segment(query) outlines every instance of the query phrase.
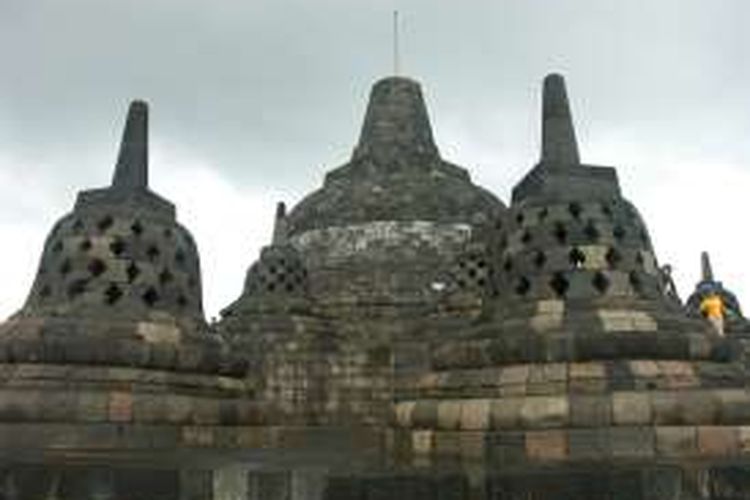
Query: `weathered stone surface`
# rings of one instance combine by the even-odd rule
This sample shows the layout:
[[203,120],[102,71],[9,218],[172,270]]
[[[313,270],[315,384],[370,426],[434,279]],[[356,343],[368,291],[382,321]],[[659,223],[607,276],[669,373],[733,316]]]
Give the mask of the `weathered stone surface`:
[[[544,81],[541,160],[514,189],[510,209],[472,181],[466,171],[440,158],[418,83],[401,77],[388,78],[375,84],[359,141],[349,162],[327,174],[323,187],[305,198],[287,214],[285,204],[278,205],[272,241],[249,268],[241,296],[209,327],[203,319],[198,251],[188,231],[176,222],[174,206],[148,189],[147,109],[141,101],[132,105],[111,187],[81,192],[73,210],[54,227],[45,245],[39,271],[24,309],[0,327],[0,495],[19,499],[18,486],[35,498],[114,498],[126,480],[134,482],[132,496],[189,499],[315,500],[397,498],[405,500],[617,498],[636,499],[735,498],[748,489],[750,398],[747,388],[748,341],[709,335],[704,321],[684,313],[666,269],[659,266],[644,221],[634,206],[622,197],[615,169],[581,164],[563,78],[553,74]],[[17,474],[16,462],[58,464],[68,460],[84,473]],[[137,484],[145,479],[156,484],[144,495]],[[120,464],[102,476],[102,463]]]
[[543,431],[530,431],[525,434],[526,455],[529,459],[545,461],[552,460],[562,460],[566,458],[568,454],[568,443],[565,431],[559,430],[545,430]]

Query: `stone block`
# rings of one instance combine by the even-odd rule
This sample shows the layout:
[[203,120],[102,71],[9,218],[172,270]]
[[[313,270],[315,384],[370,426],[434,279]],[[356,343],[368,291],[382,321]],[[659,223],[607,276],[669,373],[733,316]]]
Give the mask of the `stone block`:
[[599,393],[603,392],[607,389],[606,370],[605,363],[591,362],[585,363],[571,363],[569,366],[569,387],[571,392],[582,393]]
[[466,430],[486,430],[490,428],[490,400],[468,400],[461,403],[461,429]]
[[213,494],[213,479],[214,475],[212,471],[208,470],[192,469],[182,469],[179,473],[179,482],[180,500],[203,500],[207,498],[215,498]]
[[685,361],[659,361],[658,364],[663,377],[664,377],[666,387],[674,389],[699,386],[699,380],[693,369],[692,363]]
[[403,402],[396,404],[395,409],[396,416],[395,420],[397,425],[404,428],[410,428],[412,425],[412,413],[416,404],[415,402]]
[[658,365],[656,361],[648,360],[633,360],[628,362],[629,368],[632,375],[638,378],[655,378],[659,377],[661,373]]
[[560,313],[547,313],[541,314],[539,313],[529,318],[529,327],[536,332],[543,332],[558,329],[562,326],[564,316]]
[[585,260],[583,264],[585,269],[596,270],[608,268],[608,265],[605,257],[609,249],[609,247],[601,245],[582,245],[580,248],[585,256]]
[[699,451],[702,455],[713,456],[721,456],[723,457],[735,455],[739,452],[740,434],[737,428],[732,426],[725,427],[719,426],[697,426],[698,444]]
[[26,396],[32,404],[31,410],[33,411],[35,419],[40,420],[63,422],[68,421],[75,415],[76,406],[75,396],[73,392],[43,391],[27,391]]
[[220,419],[219,408],[220,410],[219,400],[213,398],[201,397],[192,397],[191,401],[193,409],[192,412],[192,422],[198,425],[216,425],[220,423]]
[[567,435],[565,431],[561,430],[542,430],[538,431],[527,431],[525,434],[525,447],[527,459],[534,461],[563,460],[568,456],[568,450]]
[[460,433],[452,431],[438,431],[433,434],[434,452],[436,456],[445,457],[459,456],[461,451],[460,438]]
[[599,309],[597,312],[601,324],[605,332],[624,331],[629,331],[633,329],[632,321],[628,310],[617,310]]
[[183,446],[194,447],[209,447],[214,445],[214,437],[212,428],[200,426],[182,426],[181,443]]
[[683,414],[680,402],[680,395],[678,392],[664,391],[650,393],[652,409],[654,423],[661,425],[678,425],[684,422]]
[[633,325],[633,330],[641,332],[654,332],[658,330],[658,324],[652,316],[646,312],[642,311],[633,311],[631,314],[631,318]]
[[453,401],[447,400],[438,402],[437,410],[438,428],[446,430],[452,430],[459,429],[461,422],[461,413],[462,401]]
[[573,427],[606,427],[610,425],[612,418],[612,404],[610,398],[604,395],[577,395],[575,394],[570,396],[570,422]]
[[655,433],[653,427],[613,427],[609,429],[610,443],[610,453],[613,458],[647,458],[652,457],[655,453]]
[[411,448],[414,455],[419,455],[426,456],[432,453],[434,445],[434,432],[431,430],[416,430],[411,432],[412,444]]
[[[394,459],[402,461],[410,460],[412,456],[412,438],[410,429],[396,429],[391,432],[389,440],[391,446],[389,450],[394,458]],[[273,431],[270,430],[266,432],[268,443],[267,447],[271,447],[274,446],[274,440]]]
[[738,452],[744,455],[750,454],[750,426],[739,426],[738,429]]
[[524,402],[524,398],[505,398],[507,399],[496,400],[492,401],[490,409],[490,424],[492,429],[518,429],[521,419],[521,412]]
[[163,403],[166,408],[166,419],[171,423],[185,423],[191,420],[193,410],[190,398],[187,396],[173,394],[163,396]]
[[659,455],[667,457],[679,457],[684,458],[692,456],[696,454],[698,450],[697,445],[697,434],[695,426],[667,427],[661,427],[656,427],[656,448]]
[[696,425],[710,425],[718,423],[721,413],[721,407],[718,400],[707,391],[690,391],[684,390],[678,392],[678,399],[680,408],[682,415],[682,421],[687,424]]
[[568,379],[568,363],[546,363],[542,365],[543,376],[545,382],[560,382],[565,383]]
[[173,325],[153,323],[149,322],[140,322],[138,325],[136,334],[146,342],[151,343],[161,343],[176,344],[180,339],[180,329]]
[[76,397],[76,408],[75,410],[76,420],[87,422],[102,422],[107,421],[108,417],[109,396],[108,393],[101,391],[80,391]]
[[534,396],[525,398],[521,411],[521,422],[525,428],[542,428],[557,427],[565,425],[569,420],[569,405],[567,397],[563,396]]
[[744,389],[723,389],[710,392],[718,406],[717,410],[722,424],[742,424],[750,422],[750,394]]
[[608,457],[610,448],[608,428],[591,428],[589,429],[570,429],[568,432],[568,456],[573,460],[603,460]]
[[525,388],[529,375],[529,365],[516,365],[512,366],[504,367],[500,375],[500,383],[504,390],[505,391],[515,389],[519,395],[525,394]]
[[611,361],[606,364],[608,377],[608,384],[610,389],[614,391],[618,391],[635,390],[635,380],[632,373],[630,371],[628,363],[624,361]]
[[486,455],[486,439],[487,435],[485,432],[477,431],[466,431],[459,434],[460,449],[462,458],[468,460],[484,460]]
[[537,302],[537,314],[557,314],[561,315],[564,314],[565,308],[565,302],[561,300],[542,300]]
[[709,338],[703,335],[690,335],[689,340],[689,353],[691,359],[705,359],[711,354],[712,344]]
[[614,423],[619,426],[636,425],[643,425],[650,424],[652,420],[652,405],[649,393],[624,391],[622,392],[616,392],[612,394],[612,415]]
[[0,394],[0,421],[7,422],[24,422],[33,421],[38,419],[37,411],[34,400],[29,398],[25,391],[19,390],[3,390]]
[[164,396],[153,394],[135,394],[133,398],[133,418],[134,422],[147,423],[164,422],[166,418],[166,409],[164,403]]
[[567,383],[567,365],[563,363],[544,363],[540,364],[530,365],[529,376],[526,388],[526,394],[531,395],[538,395],[557,394],[565,391],[565,387]]
[[522,463],[526,460],[526,450],[525,433],[521,432],[499,432],[488,435],[488,459],[492,465],[506,466],[515,464]]
[[108,411],[108,421],[122,423],[132,421],[133,417],[133,397],[131,392],[112,392],[109,394]]
[[437,417],[438,401],[427,400],[423,401],[418,401],[414,406],[411,417],[412,425],[415,428],[434,428],[437,423]]

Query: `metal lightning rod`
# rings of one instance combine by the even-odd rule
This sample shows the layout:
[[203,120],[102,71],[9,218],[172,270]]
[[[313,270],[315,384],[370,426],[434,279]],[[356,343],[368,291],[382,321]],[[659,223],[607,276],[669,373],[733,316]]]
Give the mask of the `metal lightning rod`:
[[398,76],[400,68],[399,39],[399,32],[398,11],[394,9],[393,14],[393,66],[394,76]]

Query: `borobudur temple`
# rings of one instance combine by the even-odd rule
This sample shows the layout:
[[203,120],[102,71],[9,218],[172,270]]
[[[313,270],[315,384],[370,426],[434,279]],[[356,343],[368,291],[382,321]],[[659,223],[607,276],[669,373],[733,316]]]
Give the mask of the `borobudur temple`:
[[[508,206],[472,180],[468,170],[444,160],[436,143],[420,85],[407,77],[388,77],[374,84],[359,138],[348,162],[327,172],[323,185],[288,210],[283,202],[277,206],[273,237],[254,262],[249,258],[242,292],[210,325],[204,318],[198,248],[189,231],[177,222],[175,205],[149,189],[148,105],[140,100],[131,103],[111,185],[79,192],[73,208],[49,231],[33,286],[22,308],[0,325],[0,500],[477,500],[640,499],[709,500],[750,498],[750,329],[735,295],[714,278],[707,253],[702,256],[702,278],[685,304],[679,299],[667,267],[659,264],[645,220],[621,191],[615,167],[582,163],[563,77],[554,73],[544,78],[540,161],[514,186]],[[728,320],[722,329],[705,318],[704,300],[717,296]]]

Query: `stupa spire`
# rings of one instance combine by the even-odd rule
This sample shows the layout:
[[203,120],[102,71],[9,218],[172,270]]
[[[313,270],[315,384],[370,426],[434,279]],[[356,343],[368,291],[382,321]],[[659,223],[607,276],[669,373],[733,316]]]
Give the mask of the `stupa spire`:
[[272,244],[276,245],[285,243],[287,239],[286,209],[284,201],[277,202],[277,204],[272,237]]
[[710,282],[714,280],[713,275],[710,259],[708,252],[704,251],[701,254],[701,278],[703,282]]
[[411,79],[400,77],[390,77],[378,81],[373,87],[359,141],[354,153],[354,158],[372,155],[376,158],[390,158],[396,153],[415,153],[431,155],[437,155],[438,151],[434,141],[427,111],[419,84]]
[[558,74],[550,74],[544,80],[542,119],[542,144],[541,161],[560,164],[579,164],[580,161],[573,123],[565,86],[564,78]]
[[145,101],[136,100],[131,103],[129,109],[120,147],[119,155],[112,182],[112,187],[118,189],[132,189],[147,188],[148,184],[148,105]]

